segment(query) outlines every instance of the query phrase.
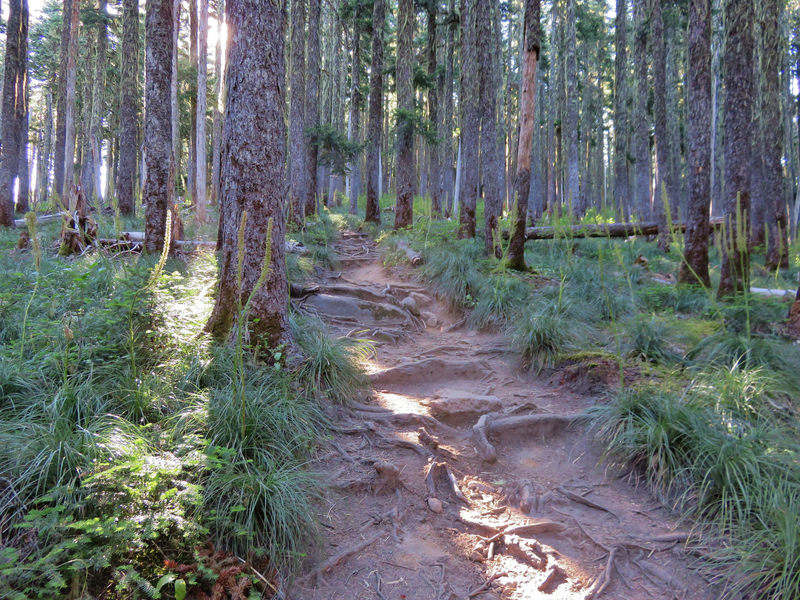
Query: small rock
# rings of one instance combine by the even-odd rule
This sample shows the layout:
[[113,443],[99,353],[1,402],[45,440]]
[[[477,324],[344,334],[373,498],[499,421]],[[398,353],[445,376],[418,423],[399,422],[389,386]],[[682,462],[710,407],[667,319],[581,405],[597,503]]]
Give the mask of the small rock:
[[424,294],[416,292],[410,292],[409,297],[413,299],[420,307],[429,305],[433,301],[430,297]]
[[430,510],[435,513],[441,513],[443,510],[443,504],[438,498],[432,497],[427,498],[427,503]]
[[420,311],[416,301],[410,296],[408,296],[401,301],[400,305],[411,313],[416,316],[420,316]]
[[435,327],[440,323],[437,317],[434,313],[427,311],[421,311],[420,316],[424,321],[427,327]]

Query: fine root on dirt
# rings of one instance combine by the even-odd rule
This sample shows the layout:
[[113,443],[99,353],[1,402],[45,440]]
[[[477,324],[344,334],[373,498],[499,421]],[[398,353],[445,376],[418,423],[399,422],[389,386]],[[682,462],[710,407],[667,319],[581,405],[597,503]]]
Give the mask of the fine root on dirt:
[[353,546],[346,548],[322,563],[304,578],[300,581],[315,581],[319,576],[328,574],[337,566],[353,555],[362,551],[374,543],[384,535],[384,532],[379,532],[365,539]]
[[591,508],[605,512],[616,518],[618,522],[622,523],[622,520],[618,514],[610,509],[604,506],[567,489],[563,486],[559,486],[555,489],[567,498],[575,502]]
[[468,597],[473,598],[478,596],[490,590],[493,582],[501,577],[507,576],[507,572],[500,572],[494,574],[488,579],[479,587],[474,590],[469,592]]

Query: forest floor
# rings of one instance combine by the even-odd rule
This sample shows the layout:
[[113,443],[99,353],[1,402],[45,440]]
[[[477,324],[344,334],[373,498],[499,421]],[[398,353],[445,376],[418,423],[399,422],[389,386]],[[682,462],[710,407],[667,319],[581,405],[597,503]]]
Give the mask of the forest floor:
[[[384,268],[374,241],[364,234],[347,230],[335,244],[342,270],[318,272],[318,290],[294,302],[301,311],[316,313],[337,333],[375,340],[375,351],[367,366],[373,390],[358,402],[335,409],[333,434],[313,469],[327,475],[327,490],[318,517],[325,534],[287,595],[294,600],[351,599],[408,600],[578,598],[650,599],[655,598],[707,598],[716,595],[691,567],[695,559],[684,546],[685,537],[675,517],[647,492],[622,474],[602,468],[600,448],[573,418],[598,401],[562,370],[539,377],[520,368],[502,335],[471,330],[414,279],[410,267]],[[496,462],[483,460],[496,449]],[[481,432],[489,432],[488,443],[481,442]]]

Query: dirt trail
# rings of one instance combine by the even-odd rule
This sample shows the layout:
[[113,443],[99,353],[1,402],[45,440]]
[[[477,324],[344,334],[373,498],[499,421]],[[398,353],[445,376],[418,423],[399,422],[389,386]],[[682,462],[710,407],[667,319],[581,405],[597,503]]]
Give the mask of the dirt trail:
[[369,364],[374,391],[358,405],[335,414],[337,431],[319,465],[331,485],[320,517],[326,533],[317,554],[308,558],[305,570],[287,596],[293,600],[352,599],[405,600],[583,598],[638,599],[674,598],[703,599],[716,595],[692,570],[674,519],[646,494],[599,466],[599,450],[570,419],[595,400],[558,388],[517,369],[514,356],[505,353],[503,336],[454,327],[459,320],[414,281],[383,270],[373,243],[363,235],[347,231],[337,245],[344,271],[321,278],[319,292],[299,301],[301,309],[320,314],[337,332],[376,340],[376,355]]

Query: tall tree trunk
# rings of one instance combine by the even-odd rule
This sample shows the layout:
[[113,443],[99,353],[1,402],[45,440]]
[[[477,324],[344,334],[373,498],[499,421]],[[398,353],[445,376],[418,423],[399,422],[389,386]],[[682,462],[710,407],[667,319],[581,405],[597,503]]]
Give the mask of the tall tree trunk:
[[679,281],[685,283],[700,283],[706,287],[710,286],[708,250],[710,197],[711,184],[710,175],[712,126],[711,122],[712,100],[711,55],[711,0],[691,0],[690,5],[688,39],[688,64],[692,67],[689,72],[687,115],[688,174],[689,194],[684,256],[679,271]]
[[752,28],[754,15],[752,3],[733,0],[727,0],[725,7],[725,33],[726,41],[724,57],[726,72],[725,123],[725,217],[726,229],[722,245],[722,260],[718,296],[723,296],[749,291],[750,260],[747,239],[750,217],[750,151],[753,85],[752,79],[753,37]]
[[19,170],[23,122],[26,109],[25,97],[27,85],[26,77],[28,8],[26,0],[11,0],[7,27],[3,82],[2,111],[2,144],[0,148],[0,225],[9,227],[14,225],[14,180]]
[[105,87],[105,79],[107,44],[106,0],[99,0],[98,12],[100,17],[97,24],[95,51],[96,51],[91,96],[91,111],[89,119],[88,135],[89,147],[82,165],[81,180],[84,197],[90,200],[102,200],[101,177],[101,154],[102,142],[100,133],[103,110],[103,94]]
[[[427,0],[427,65],[428,75],[430,79],[427,97],[429,121],[435,127],[439,120],[438,113],[439,102],[436,77],[437,65],[436,47],[437,43],[437,18],[438,0]],[[428,185],[430,192],[432,212],[434,216],[440,216],[442,212],[441,207],[441,189],[440,154],[435,144],[428,143],[427,151],[428,155],[429,181]]]
[[75,184],[74,172],[75,160],[75,144],[76,140],[75,131],[77,58],[79,42],[79,0],[72,0],[69,25],[70,31],[67,58],[67,67],[65,79],[65,133],[64,156],[64,197],[71,198],[71,186]]
[[724,202],[723,196],[724,188],[724,154],[723,149],[724,117],[724,95],[722,57],[724,46],[723,6],[726,0],[712,0],[712,40],[711,44],[712,56],[711,72],[712,76],[712,138],[711,161],[711,216],[717,216],[721,213]]
[[763,178],[764,210],[768,233],[768,244],[765,267],[771,270],[788,267],[787,231],[788,227],[784,195],[782,161],[783,151],[782,144],[783,138],[775,132],[781,131],[782,125],[780,100],[781,96],[780,72],[781,64],[779,25],[783,3],[779,0],[761,0],[763,15],[761,22],[763,83],[761,110],[763,161]]
[[[212,205],[217,205],[219,196],[220,176],[220,165],[222,126],[224,104],[223,95],[224,75],[222,47],[222,35],[217,35],[215,54],[215,68],[214,72],[216,81],[214,101],[213,122],[212,134],[213,138],[212,147],[212,179],[210,201]],[[216,10],[218,22],[218,32],[224,28],[224,0],[217,0]]]
[[536,76],[536,70],[541,46],[540,19],[540,0],[526,0],[524,22],[524,60],[522,68],[522,77],[520,99],[520,128],[516,180],[517,209],[508,251],[508,266],[517,270],[526,270],[526,266],[524,257],[525,233],[527,222],[527,200],[529,195],[531,151],[533,130]]
[[368,127],[367,172],[367,189],[365,222],[380,223],[380,168],[383,110],[383,39],[385,19],[385,6],[383,0],[375,0],[373,4],[372,37],[372,44],[371,48],[372,60],[370,72],[370,89]]
[[137,169],[138,78],[139,32],[139,13],[137,0],[123,0],[121,70],[120,80],[121,96],[119,114],[120,128],[118,170],[116,181],[117,185],[116,191],[120,213],[127,215],[133,214],[135,209],[134,194]]
[[651,199],[650,192],[651,178],[649,134],[649,121],[647,113],[648,86],[647,47],[647,9],[645,1],[634,1],[634,10],[635,31],[634,42],[634,72],[636,84],[636,94],[634,98],[633,139],[636,209],[640,221],[648,220],[651,215]]
[[291,0],[291,61],[289,111],[289,181],[290,221],[298,226],[302,226],[306,198],[305,194],[306,172],[305,163],[307,159],[304,132],[305,112],[305,0]]
[[566,202],[576,217],[581,217],[585,213],[586,207],[582,205],[582,196],[580,190],[578,137],[578,101],[577,78],[575,0],[566,0],[565,74],[566,78],[566,97],[567,101],[565,125],[566,129],[567,175]]
[[413,0],[398,0],[398,27],[397,50],[396,85],[398,101],[397,128],[396,185],[397,194],[394,229],[398,229],[411,226],[413,222],[413,197],[415,170],[414,157],[414,125],[412,116],[414,112],[414,95],[412,75],[413,69],[413,42],[415,17]]
[[49,176],[51,163],[52,145],[53,117],[53,104],[52,93],[48,86],[43,90],[45,97],[44,132],[42,138],[42,143],[39,154],[38,159],[37,173],[39,180],[37,187],[36,204],[39,205],[43,204],[49,196]]
[[60,44],[60,62],[58,74],[58,93],[56,109],[56,119],[55,142],[53,171],[55,192],[59,199],[63,196],[65,139],[66,133],[65,125],[66,101],[66,82],[67,64],[70,40],[70,29],[69,25],[73,1],[77,2],[80,0],[64,0],[63,4],[61,37]]
[[[319,100],[320,54],[320,0],[309,0],[308,15],[308,35],[306,63],[306,86],[305,127],[306,131],[311,130],[319,126]],[[306,152],[305,167],[306,171],[305,192],[305,216],[313,215],[316,211],[318,191],[318,148],[309,137],[308,134],[304,134],[306,139]]]
[[[360,129],[360,120],[362,104],[362,97],[360,87],[361,63],[361,51],[360,44],[362,31],[358,12],[358,2],[354,11],[352,68],[351,79],[350,111],[348,124],[351,142],[360,143],[361,136]],[[358,204],[358,199],[361,189],[360,155],[356,154],[350,166],[349,210],[350,214],[357,214]]]
[[206,125],[207,97],[207,45],[208,23],[208,0],[198,0],[198,60],[197,81],[196,146],[196,195],[195,202],[196,218],[198,222],[203,223],[207,221],[206,211],[207,207],[207,148]]
[[173,193],[175,172],[172,151],[171,129],[172,123],[170,96],[173,18],[173,0],[147,0],[146,10],[145,83],[145,128],[144,137],[146,141],[145,164],[145,178],[142,191],[143,204],[145,208],[145,248],[149,253],[162,251],[165,241],[165,225]]
[[[180,125],[180,117],[178,93],[178,67],[180,20],[181,0],[173,0],[173,31],[172,33],[173,45],[170,90],[170,98],[172,114],[172,125],[171,129],[172,143],[172,149],[175,168],[175,177],[179,178],[181,170],[181,148]],[[172,196],[176,196],[177,191],[177,187]]]
[[656,166],[653,206],[653,211],[659,224],[658,247],[665,252],[669,251],[670,233],[667,222],[667,211],[671,198],[668,194],[673,191],[673,187],[669,184],[669,158],[671,150],[667,134],[666,79],[666,45],[664,35],[664,24],[662,10],[662,0],[651,0],[650,17],[652,44],[654,97],[654,111]]
[[21,120],[19,146],[18,185],[18,192],[16,208],[16,212],[23,214],[27,213],[29,209],[30,181],[30,171],[28,158],[30,113],[30,89],[28,80],[27,63],[28,5],[26,0],[22,0],[23,7],[22,14],[22,27],[24,31],[24,39],[25,51],[21,53],[21,63],[20,74],[18,78],[18,94],[22,101],[17,107],[15,118],[19,121]]
[[[194,204],[197,198],[196,181],[197,147],[196,133],[197,129],[197,89],[196,80],[190,77],[188,83],[188,90],[190,110],[190,127],[188,141],[187,164],[187,191]],[[189,55],[192,72],[197,74],[198,62],[197,34],[198,30],[197,11],[197,0],[189,0]]]
[[[751,125],[751,152],[752,162],[750,178],[750,215],[748,237],[748,244],[751,249],[765,244],[765,212],[767,203],[764,196],[764,136],[762,114],[764,103],[765,81],[763,75],[762,47],[764,42],[761,27],[761,15],[757,13],[753,25],[753,58],[752,62],[753,78],[753,107]],[[758,7],[764,6],[760,1]],[[770,135],[776,135],[773,130]]]
[[628,149],[627,145],[628,127],[627,102],[628,95],[627,60],[627,0],[616,0],[615,37],[615,72],[614,107],[614,197],[621,214],[627,214],[627,210],[630,205],[628,163]]
[[[227,19],[230,26],[225,123],[225,143],[222,160],[220,202],[223,206],[224,223],[220,273],[216,303],[206,329],[219,339],[227,337],[238,326],[248,328],[242,340],[256,346],[262,344],[273,349],[283,344],[292,346],[288,318],[288,285],[285,268],[284,241],[285,226],[283,193],[285,144],[284,101],[284,38],[285,22],[283,2],[263,0],[227,0]],[[265,258],[267,243],[271,253],[268,273],[263,284],[256,288]],[[237,247],[244,212],[247,216],[243,233],[243,253],[240,257]],[[252,298],[246,324],[237,322],[242,315],[242,307]],[[241,283],[237,283],[237,271],[241,273]],[[267,240],[271,220],[271,238]]]
[[479,194],[479,166],[480,114],[479,110],[480,92],[480,75],[477,68],[470,67],[478,63],[477,44],[477,23],[476,8],[477,0],[462,0],[461,67],[461,90],[459,96],[462,112],[461,122],[462,182],[460,193],[459,238],[471,238],[475,236],[477,199]]
[[454,11],[454,0],[449,0],[448,13],[448,24],[445,43],[445,69],[443,86],[444,96],[442,103],[443,111],[439,136],[440,140],[440,164],[443,168],[444,184],[446,198],[444,214],[449,217],[453,212],[454,189],[455,185],[453,164],[454,160],[453,137],[453,114],[454,108],[453,104],[454,84],[454,37],[455,31],[458,26],[458,20]]
[[494,37],[492,21],[493,0],[477,0],[477,38],[478,44],[480,81],[481,135],[481,145],[484,199],[485,233],[485,250],[488,256],[496,255],[499,259],[502,253],[500,246],[499,223],[502,207],[503,183],[503,161],[498,143],[497,126],[497,86],[493,53],[490,45]]

